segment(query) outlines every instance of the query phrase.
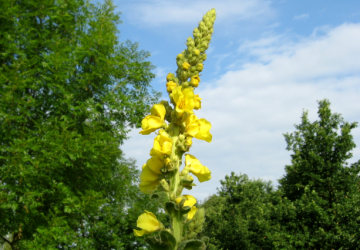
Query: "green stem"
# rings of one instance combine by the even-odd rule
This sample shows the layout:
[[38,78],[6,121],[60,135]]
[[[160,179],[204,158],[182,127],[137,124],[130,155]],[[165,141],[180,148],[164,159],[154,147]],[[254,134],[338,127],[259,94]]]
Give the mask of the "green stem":
[[[180,173],[181,155],[178,154],[177,149],[177,144],[179,133],[179,129],[177,126],[173,126],[171,133],[173,146],[172,144],[172,148],[171,159],[175,165],[176,171],[175,169],[174,174],[172,177],[170,181],[170,187],[169,194],[170,200],[174,201],[174,203],[176,198],[179,194],[178,193],[180,186]],[[178,246],[182,239],[183,223],[182,216],[183,215],[175,211],[171,214],[170,213],[173,236],[175,237],[176,243],[175,250]]]

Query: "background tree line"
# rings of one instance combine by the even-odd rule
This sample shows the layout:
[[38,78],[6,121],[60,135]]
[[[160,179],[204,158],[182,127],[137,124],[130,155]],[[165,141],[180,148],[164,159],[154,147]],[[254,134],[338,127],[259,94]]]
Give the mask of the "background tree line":
[[330,104],[327,100],[319,101],[318,120],[310,122],[306,112],[302,115],[301,122],[293,133],[285,134],[288,150],[292,152],[291,157],[291,164],[287,166],[285,176],[279,181],[279,185],[276,190],[269,182],[258,180],[251,180],[244,174],[237,175],[233,172],[223,180],[217,194],[210,197],[203,205],[206,212],[206,219],[202,234],[208,237],[215,249],[358,249],[360,240],[360,160],[349,165],[348,161],[352,156],[351,152],[355,147],[351,132],[358,124],[345,122],[339,114],[331,113]]
[[[135,239],[132,232],[139,214],[146,208],[161,215],[161,210],[156,199],[150,199],[141,194],[137,186],[139,174],[134,162],[124,158],[121,148],[129,129],[138,125],[158,96],[149,85],[154,76],[151,71],[153,67],[147,59],[149,54],[139,49],[136,43],[120,41],[117,26],[120,20],[110,0],[98,5],[86,0],[0,0],[0,20],[0,244],[6,249],[145,249],[142,239]],[[292,160],[277,188],[262,180],[251,180],[245,175],[232,173],[223,180],[217,194],[210,197],[202,206],[205,210],[206,220],[203,228],[193,229],[202,237],[207,237],[214,249],[313,249],[324,248],[355,249],[360,241],[359,161],[352,164],[347,163],[351,156],[351,151],[355,146],[351,133],[357,124],[345,122],[340,115],[331,113],[328,101],[320,101],[319,106],[319,120],[310,123],[305,112],[295,132],[285,135]]]

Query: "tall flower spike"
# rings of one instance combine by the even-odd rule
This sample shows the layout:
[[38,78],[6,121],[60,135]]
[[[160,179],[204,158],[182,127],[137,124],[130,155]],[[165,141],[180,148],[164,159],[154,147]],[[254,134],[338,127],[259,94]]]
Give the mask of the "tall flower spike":
[[200,22],[198,27],[194,29],[193,34],[193,38],[188,38],[187,43],[187,49],[178,55],[177,60],[178,69],[177,72],[177,76],[181,82],[186,82],[190,77],[198,75],[202,71],[203,67],[203,62],[206,58],[205,50],[206,51],[209,45],[213,31],[213,27],[216,15],[215,9],[212,9],[206,13]]
[[[178,68],[176,74],[170,73],[166,76],[166,89],[170,98],[170,102],[163,101],[153,106],[150,114],[142,120],[142,129],[141,134],[147,135],[159,129],[150,153],[151,157],[144,165],[140,177],[140,191],[149,194],[158,191],[166,193],[167,200],[165,206],[166,212],[170,218],[170,229],[165,229],[152,213],[147,211],[138,217],[137,228],[133,231],[136,236],[158,232],[148,242],[153,247],[159,249],[193,249],[194,240],[184,240],[184,229],[188,222],[201,225],[203,220],[193,220],[194,216],[198,217],[195,197],[188,195],[182,195],[183,188],[193,189],[193,174],[202,182],[211,179],[211,173],[209,169],[201,164],[193,155],[184,153],[190,151],[194,138],[209,142],[213,139],[210,132],[211,123],[204,119],[198,119],[193,112],[201,108],[201,97],[193,91],[200,85],[200,73],[203,69],[203,63],[206,58],[205,52],[209,45],[215,18],[214,8],[205,14],[198,27],[193,30],[193,38],[188,38],[186,43],[187,47],[176,59]],[[185,167],[180,171],[184,156],[185,155]],[[201,240],[195,240],[197,245]],[[203,241],[202,246],[206,246]]]

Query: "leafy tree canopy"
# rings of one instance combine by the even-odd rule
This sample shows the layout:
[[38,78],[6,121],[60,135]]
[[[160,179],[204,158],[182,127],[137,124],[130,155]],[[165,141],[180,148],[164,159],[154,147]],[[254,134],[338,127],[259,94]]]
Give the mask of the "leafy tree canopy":
[[232,173],[223,180],[222,179],[218,195],[213,195],[203,204],[206,214],[205,226],[203,232],[204,236],[208,236],[215,249],[269,249],[272,245],[272,228],[276,227],[272,225],[271,216],[273,208],[277,196],[270,182],[266,182],[261,180],[251,180],[244,174],[237,175]]
[[150,88],[150,81],[154,76],[151,72],[153,66],[146,60],[148,53],[141,51],[135,43],[118,41],[117,27],[119,19],[110,0],[101,5],[95,5],[86,0],[32,0],[0,1],[0,92],[0,236],[11,235],[6,239],[14,247],[33,249],[67,248],[71,246],[80,246],[85,249],[98,248],[120,248],[122,243],[118,240],[122,232],[115,226],[119,223],[125,226],[124,213],[129,203],[129,197],[136,197],[136,191],[130,191],[137,174],[132,163],[124,161],[120,147],[130,126],[137,126],[157,96]]
[[286,166],[286,174],[280,181],[280,189],[283,193],[284,198],[292,201],[291,206],[287,206],[288,210],[285,216],[281,220],[284,230],[285,237],[289,240],[288,246],[306,248],[337,248],[344,247],[348,249],[356,248],[359,241],[360,215],[359,184],[360,161],[349,165],[348,161],[352,156],[351,151],[356,147],[351,132],[358,124],[345,122],[340,115],[331,112],[329,100],[319,101],[318,115],[320,119],[310,123],[306,112],[304,113],[300,124],[296,126],[296,131],[285,135],[288,146],[287,149],[292,151],[291,160],[291,165]]

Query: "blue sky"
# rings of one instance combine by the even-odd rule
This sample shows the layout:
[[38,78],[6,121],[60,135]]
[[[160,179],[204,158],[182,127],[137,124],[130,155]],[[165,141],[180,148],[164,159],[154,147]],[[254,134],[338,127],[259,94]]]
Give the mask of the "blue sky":
[[[360,121],[360,115],[360,13],[360,1],[310,0],[295,1],[239,0],[176,1],[154,0],[142,1],[114,0],[123,22],[119,27],[121,40],[128,39],[138,42],[141,49],[151,52],[149,60],[157,67],[154,71],[157,76],[152,83],[155,89],[164,93],[162,98],[167,99],[165,92],[165,77],[168,72],[176,72],[175,56],[185,49],[186,38],[190,36],[205,12],[214,7],[217,11],[217,19],[215,24],[213,37],[197,92],[203,99],[202,103],[203,107],[196,115],[212,122],[213,142],[209,144],[201,141],[195,141],[191,151],[201,162],[212,170],[212,180],[195,187],[190,193],[202,199],[216,192],[216,188],[220,186],[219,181],[232,171],[246,174],[252,178],[259,178],[273,181],[275,185],[283,175],[285,165],[290,163],[290,153],[286,149],[283,133],[294,131],[294,124],[299,123],[302,112],[308,109],[311,120],[316,118],[317,101],[326,98],[332,103],[332,110],[342,114],[346,121]],[[130,139],[125,143],[123,150],[127,156],[136,159],[139,168],[147,159],[155,135],[141,136],[137,130],[130,133]],[[354,129],[355,142],[360,146],[360,129]],[[358,146],[353,152],[355,160],[360,158],[360,151]]]

